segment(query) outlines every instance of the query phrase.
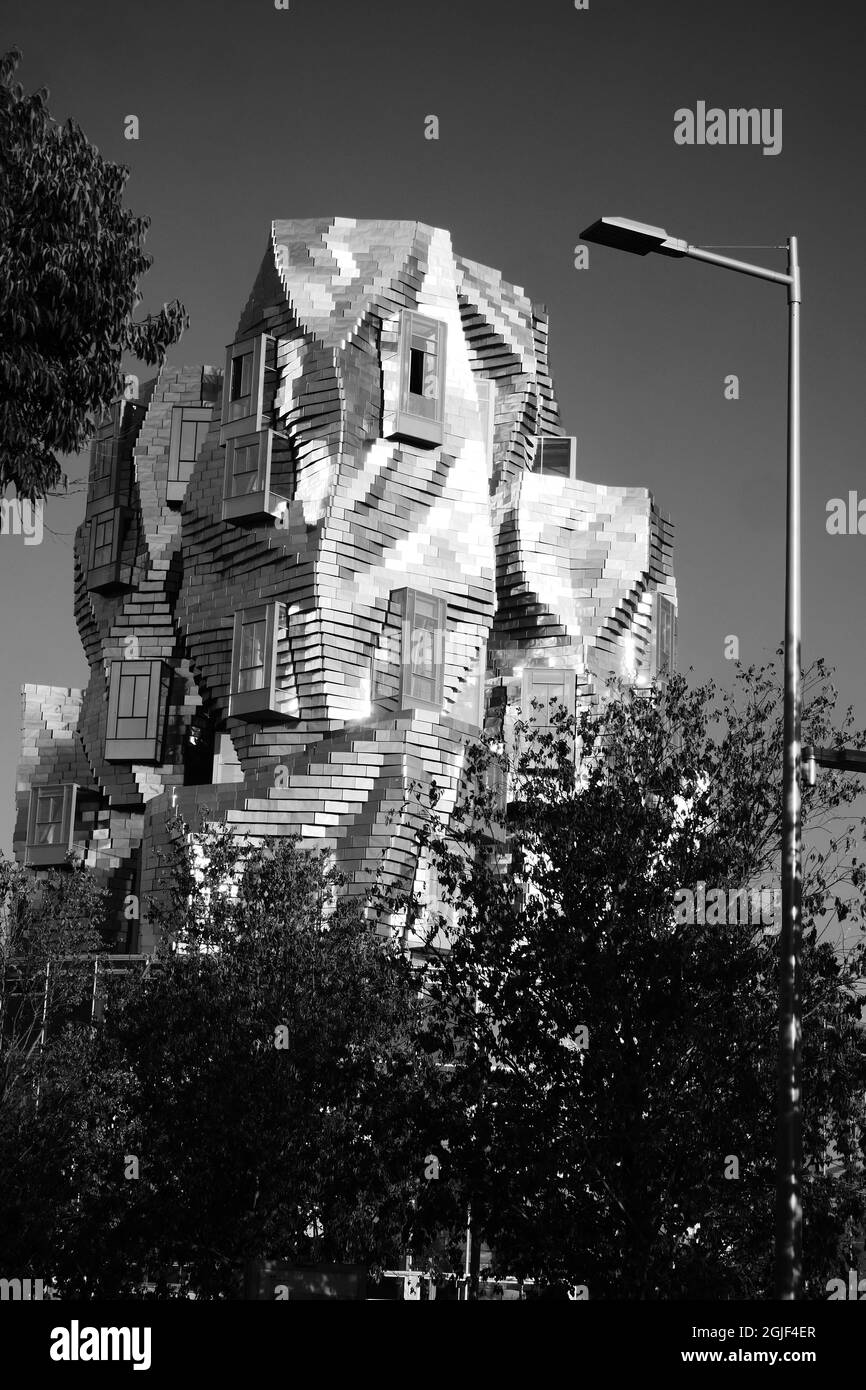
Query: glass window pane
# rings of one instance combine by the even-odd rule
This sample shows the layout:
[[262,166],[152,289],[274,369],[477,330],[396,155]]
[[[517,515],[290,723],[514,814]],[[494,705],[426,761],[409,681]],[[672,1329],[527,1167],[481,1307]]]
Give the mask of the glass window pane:
[[540,470],[547,475],[569,478],[571,473],[571,443],[569,439],[545,439],[540,442],[538,453],[540,460]]
[[43,792],[38,795],[35,820],[34,843],[38,845],[49,845],[58,844],[62,841],[64,793]]
[[412,414],[435,420],[440,418],[440,383],[439,326],[436,322],[420,320],[413,316],[409,319],[409,336],[404,343],[404,366],[403,409]]
[[61,794],[43,793],[38,797],[37,810],[37,823],[53,822],[62,818],[62,812],[63,798]]
[[672,602],[659,594],[657,601],[658,606],[657,656],[657,669],[659,673],[663,671],[672,669],[674,660],[674,608]]
[[232,461],[231,496],[244,496],[259,490],[258,444],[240,446],[234,445]]
[[423,391],[425,360],[425,353],[417,348],[411,347],[410,352],[409,393],[421,395]]
[[252,384],[253,354],[251,352],[244,354],[242,360],[242,370],[241,395],[245,397],[251,395]]
[[261,619],[253,622],[244,623],[241,630],[241,645],[238,686],[239,691],[243,691],[263,688],[265,681],[265,655],[266,619]]
[[135,677],[127,673],[121,673],[118,684],[118,717],[132,717],[135,694]]
[[251,390],[252,370],[252,352],[233,357],[232,364],[230,390],[230,401],[240,400],[249,395]]
[[194,463],[196,454],[197,422],[183,419],[181,427],[179,458],[179,463]]
[[150,690],[150,678],[148,673],[134,676],[135,685],[133,699],[132,716],[138,718],[146,717],[147,713]]
[[429,626],[418,626],[413,629],[411,636],[411,649],[410,658],[412,674],[424,679],[434,679],[436,667],[436,634]]
[[112,487],[115,452],[115,443],[113,435],[98,437],[94,443],[94,456],[93,479],[91,494],[94,499],[100,498],[108,495]]

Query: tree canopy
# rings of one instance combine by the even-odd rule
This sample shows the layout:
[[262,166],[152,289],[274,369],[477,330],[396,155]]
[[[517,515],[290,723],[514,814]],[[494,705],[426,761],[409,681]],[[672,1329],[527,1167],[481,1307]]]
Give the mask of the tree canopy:
[[153,261],[142,249],[149,219],[134,216],[121,202],[129,169],[105,160],[72,119],[59,126],[49,114],[47,89],[26,95],[14,76],[22,54],[15,48],[0,58],[0,247],[0,496],[10,484],[21,497],[35,499],[60,484],[63,475],[57,455],[78,452],[88,443],[103,412],[123,390],[122,357],[128,352],[149,365],[162,364],[168,347],[177,342],[188,321],[184,307],[176,300],[138,322],[132,316],[142,297],[137,285]]
[[[465,1170],[477,1231],[494,1250],[494,1269],[575,1286],[598,1298],[771,1297],[772,1272],[778,952],[773,884],[779,884],[781,728],[778,678],[771,668],[748,669],[720,699],[712,685],[691,690],[682,676],[644,693],[625,690],[574,720],[561,710],[543,732],[533,711],[473,751],[458,816],[440,819],[435,792],[425,810],[424,850],[435,866],[447,909],[429,920],[431,991],[439,1002],[442,1045],[453,1049],[455,1102],[470,1118],[466,1148],[454,1156]],[[854,828],[838,828],[858,790],[856,780],[833,773],[805,792],[807,853],[804,898],[805,1271],[811,1293],[822,1298],[825,1278],[843,1276],[866,1214],[864,1179],[866,1044],[862,1023],[864,873]],[[851,718],[831,737],[833,690],[820,663],[809,678],[804,736],[817,743],[843,742]]]
[[414,969],[400,950],[364,921],[362,905],[340,894],[340,880],[321,854],[300,851],[292,839],[252,847],[226,831],[188,832],[179,827],[166,872],[168,895],[152,912],[163,933],[161,949],[148,967],[138,966],[106,992],[102,1024],[59,1029],[44,1048],[39,1109],[30,1095],[27,1174],[28,1202],[41,1210],[46,1266],[33,1273],[53,1279],[66,1297],[130,1296],[174,1282],[199,1297],[235,1297],[246,1262],[269,1258],[293,1265],[348,1262],[376,1270],[401,1260],[405,1248],[431,1246],[461,1215],[446,1175],[431,1181],[430,1170],[448,1150],[442,1074],[417,1040],[424,1010]]
[[[727,694],[674,677],[644,693],[618,690],[576,718],[528,710],[471,749],[456,813],[441,815],[438,790],[412,792],[422,859],[435,868],[438,897],[380,889],[353,897],[326,855],[291,840],[248,842],[227,828],[174,826],[159,897],[148,911],[162,938],[156,956],[101,987],[101,1023],[91,1023],[92,963],[98,953],[99,894],[80,867],[42,877],[3,863],[5,971],[0,1112],[0,1237],[11,1268],[53,1281],[66,1296],[137,1296],[169,1286],[207,1298],[232,1296],[246,1261],[341,1264],[459,1271],[467,1211],[471,1209],[475,1272],[483,1244],[492,1274],[531,1279],[552,1297],[576,1286],[595,1300],[772,1297],[780,774],[782,740],[778,672],[750,667]],[[817,1299],[854,1264],[866,1225],[866,1041],[862,1021],[864,967],[862,830],[851,824],[857,779],[832,771],[804,791],[803,994],[805,1293]],[[820,662],[807,680],[804,738],[825,746],[866,740],[834,715],[835,692]],[[398,942],[402,922],[419,950]]]

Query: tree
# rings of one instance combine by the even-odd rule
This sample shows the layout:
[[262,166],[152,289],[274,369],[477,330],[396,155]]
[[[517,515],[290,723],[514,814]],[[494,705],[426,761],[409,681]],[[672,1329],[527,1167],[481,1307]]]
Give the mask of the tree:
[[5,1177],[0,1189],[0,1243],[6,1269],[21,1277],[45,1278],[52,1261],[54,1233],[49,1215],[64,1184],[61,1154],[72,1133],[70,1112],[57,1102],[59,1076],[73,1075],[90,1025],[95,963],[98,959],[104,915],[104,895],[82,865],[38,876],[0,856],[0,1164]]
[[[425,810],[424,849],[436,866],[447,910],[434,915],[430,930],[446,934],[450,950],[430,952],[430,991],[438,1002],[439,1034],[471,1125],[455,1160],[464,1170],[478,1230],[494,1249],[496,1271],[534,1277],[547,1286],[580,1284],[601,1298],[768,1297],[772,1286],[777,945],[767,909],[779,900],[750,896],[779,882],[781,730],[778,674],[767,667],[739,672],[733,691],[718,697],[713,684],[692,691],[680,676],[643,694],[620,690],[575,721],[559,710],[548,733],[537,729],[533,712],[470,754],[465,795],[450,822],[438,817],[435,791]],[[859,791],[856,780],[833,774],[805,792],[806,860],[804,890],[805,1269],[810,1293],[823,1297],[826,1278],[844,1276],[865,1218],[864,1171],[866,1052],[862,1022],[864,868],[853,830],[833,828]],[[805,740],[830,745],[835,693],[820,662],[806,680]],[[688,912],[704,885],[713,910]],[[835,741],[851,743],[849,711]]]
[[267,1257],[291,1264],[349,1262],[380,1269],[423,1247],[462,1215],[446,1170],[436,1182],[429,1179],[430,1156],[446,1160],[449,1131],[440,1071],[417,1041],[425,1012],[415,971],[396,946],[378,936],[322,854],[301,851],[293,840],[252,846],[223,829],[192,834],[179,824],[166,868],[167,898],[151,912],[165,939],[151,966],[129,975],[106,1000],[105,1018],[71,1068],[58,1065],[49,1098],[63,1115],[65,1178],[53,1202],[53,1276],[66,1297],[135,1295],[153,1283],[164,1292],[170,1279],[200,1297],[232,1296],[246,1261]]
[[22,54],[14,48],[0,59],[0,175],[4,193],[0,209],[0,497],[11,483],[22,498],[36,499],[58,485],[63,477],[56,453],[78,453],[92,437],[101,414],[123,390],[122,355],[129,351],[149,365],[162,364],[167,348],[177,342],[189,319],[177,300],[138,323],[131,317],[141,299],[137,283],[153,262],[141,249],[149,219],[137,218],[122,206],[122,193],[130,170],[104,160],[72,119],[59,127],[49,115],[45,88],[27,97],[13,78]]

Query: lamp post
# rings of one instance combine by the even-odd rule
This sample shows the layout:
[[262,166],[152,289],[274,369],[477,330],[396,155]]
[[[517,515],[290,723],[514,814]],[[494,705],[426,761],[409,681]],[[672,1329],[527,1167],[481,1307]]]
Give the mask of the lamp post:
[[802,688],[801,667],[801,516],[800,493],[800,346],[799,317],[801,296],[797,237],[789,237],[787,274],[725,256],[668,236],[666,230],[620,217],[605,217],[582,232],[581,239],[643,256],[653,252],[676,258],[686,257],[787,286],[789,337],[788,366],[785,638],[784,665],[783,842],[782,847],[782,924],[779,942],[779,991],[776,1232],[775,1240],[776,1298],[794,1300],[799,1292],[802,1257],[802,1220],[801,1195],[802,1134],[800,1060],[801,1054],[801,970],[802,938],[801,907],[802,877],[800,782]]

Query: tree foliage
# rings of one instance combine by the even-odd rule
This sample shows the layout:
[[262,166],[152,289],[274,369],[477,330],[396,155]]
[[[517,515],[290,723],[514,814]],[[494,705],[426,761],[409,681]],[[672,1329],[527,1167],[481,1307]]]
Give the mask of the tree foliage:
[[[431,991],[439,1002],[441,1043],[454,1062],[455,1101],[471,1119],[466,1147],[454,1156],[465,1172],[478,1233],[492,1246],[498,1272],[536,1277],[548,1286],[582,1284],[600,1298],[752,1298],[772,1292],[778,935],[762,921],[678,922],[678,889],[737,890],[779,883],[781,727],[778,677],[772,668],[748,669],[721,698],[712,685],[692,690],[681,676],[642,695],[622,690],[575,721],[560,710],[549,731],[539,732],[533,712],[472,752],[462,804],[449,822],[438,814],[436,793],[423,807],[425,850],[436,866],[447,909],[429,922]],[[808,852],[804,888],[805,1259],[810,1291],[822,1297],[825,1278],[843,1276],[864,1219],[864,1099],[866,1048],[861,1024],[863,867],[853,829],[835,829],[859,789],[855,779],[831,773],[804,794]],[[820,663],[809,677],[804,736],[819,744],[850,739],[850,713],[832,738],[833,690]]]
[[407,1245],[429,1244],[458,1214],[448,1180],[426,1180],[427,1159],[447,1140],[439,1071],[415,1041],[423,1009],[415,973],[401,951],[364,922],[362,906],[339,892],[341,881],[320,854],[300,851],[291,839],[252,847],[224,830],[190,834],[179,825],[165,874],[168,896],[153,907],[153,920],[164,932],[154,963],[129,975],[109,994],[103,1023],[54,1050],[35,1128],[36,1142],[53,1146],[50,1189],[39,1187],[50,1218],[51,1276],[66,1297],[129,1296],[153,1286],[164,1294],[170,1281],[201,1298],[236,1296],[245,1262],[262,1258],[293,1264],[348,1262],[378,1269],[399,1261]]
[[90,1023],[95,963],[99,954],[104,897],[82,865],[68,871],[56,869],[40,877],[0,856],[0,1163],[4,1176],[0,1194],[0,1244],[6,1270],[18,1277],[43,1277],[53,1258],[55,1228],[51,1218],[55,1194],[64,1188],[59,1139],[72,1132],[69,1107],[56,1103],[57,1092],[66,1093],[68,1076],[74,1075],[78,1049],[74,1041]]
[[[423,853],[437,868],[441,905],[382,890],[359,902],[324,856],[286,840],[251,844],[224,827],[194,833],[177,821],[151,918],[162,935],[158,954],[107,990],[102,1023],[92,1026],[86,993],[98,937],[100,896],[80,869],[40,877],[1,865],[7,969],[15,962],[14,989],[4,989],[0,1236],[9,1269],[54,1281],[66,1296],[136,1296],[174,1286],[203,1298],[231,1296],[246,1260],[403,1266],[459,1270],[466,1208],[471,1204],[474,1249],[491,1248],[494,1272],[534,1279],[547,1292],[585,1284],[591,1298],[751,1298],[771,1295],[778,955],[776,924],[730,916],[731,893],[779,884],[781,731],[778,673],[749,667],[728,694],[673,678],[642,696],[620,690],[573,721],[563,711],[540,733],[530,712],[470,751],[456,814],[441,815],[438,791],[413,797]],[[850,822],[858,781],[832,771],[804,790],[803,1019],[805,1271],[809,1296],[824,1297],[828,1279],[845,1278],[865,1226],[866,1046],[861,1018],[864,974],[862,834]],[[834,714],[835,693],[820,662],[808,679],[804,738],[821,745],[866,742]],[[701,884],[725,894],[726,912],[684,921],[678,897]],[[411,958],[377,927],[408,919],[429,945]],[[81,975],[45,968],[65,955],[84,959]]]
[[0,310],[0,496],[11,483],[20,497],[37,498],[58,485],[62,476],[57,454],[78,452],[87,444],[103,411],[123,390],[122,356],[128,352],[150,365],[163,363],[167,348],[177,342],[188,320],[182,305],[175,301],[138,323],[132,316],[141,299],[138,283],[153,261],[141,248],[149,222],[122,207],[122,193],[130,171],[103,159],[72,119],[59,126],[49,115],[45,88],[27,96],[14,77],[21,55],[15,48],[0,58]]

